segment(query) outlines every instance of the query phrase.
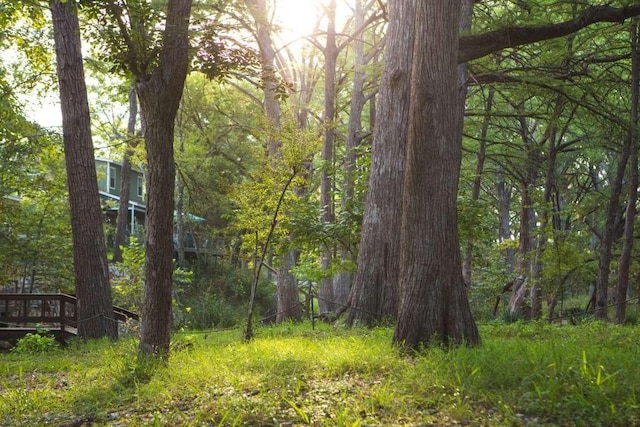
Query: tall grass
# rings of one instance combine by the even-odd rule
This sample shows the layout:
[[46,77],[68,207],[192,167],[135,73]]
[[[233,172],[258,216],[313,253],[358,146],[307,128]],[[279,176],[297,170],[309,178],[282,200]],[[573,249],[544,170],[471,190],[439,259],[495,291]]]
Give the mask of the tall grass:
[[412,356],[403,355],[391,346],[391,328],[349,330],[321,325],[313,332],[309,324],[279,326],[259,329],[255,340],[247,344],[241,342],[241,330],[174,336],[169,364],[151,370],[139,365],[134,340],[89,342],[37,355],[9,353],[0,355],[0,426],[76,425],[161,426],[272,425],[312,425],[345,426],[370,425],[545,425],[624,426],[640,424],[638,393],[640,333],[636,327],[589,323],[572,326],[516,323],[507,325],[496,323],[481,325],[483,344],[472,348],[431,348]]

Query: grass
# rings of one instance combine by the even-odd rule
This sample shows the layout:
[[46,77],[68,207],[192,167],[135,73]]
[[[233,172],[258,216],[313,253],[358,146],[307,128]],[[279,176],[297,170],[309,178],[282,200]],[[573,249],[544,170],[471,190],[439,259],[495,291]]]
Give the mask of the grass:
[[42,353],[0,353],[0,426],[78,426],[82,425],[137,426],[300,425],[342,426],[386,425],[581,426],[624,426],[640,424],[639,382],[640,328],[629,326],[616,326],[594,322],[571,326],[559,326],[542,323],[481,324],[483,344],[475,348],[429,349],[412,357],[403,356],[391,346],[392,329],[351,330],[322,325],[312,332],[309,324],[281,326],[257,329],[257,338],[249,344],[241,343],[241,330],[175,336],[169,363],[151,372],[137,364],[135,340],[127,339],[114,343],[103,341],[74,344],[66,348]]

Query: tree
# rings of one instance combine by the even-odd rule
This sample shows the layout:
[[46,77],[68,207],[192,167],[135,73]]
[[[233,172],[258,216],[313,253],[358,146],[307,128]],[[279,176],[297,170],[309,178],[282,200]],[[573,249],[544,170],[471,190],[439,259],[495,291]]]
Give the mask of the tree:
[[[172,322],[173,225],[175,172],[173,144],[175,121],[189,65],[189,37],[188,33],[192,0],[170,0],[165,4],[132,1],[125,2],[108,1],[103,4],[86,4],[86,10],[94,17],[100,20],[103,25],[96,28],[97,38],[104,47],[105,59],[134,76],[139,103],[146,147],[147,167],[147,210],[145,242],[145,275],[144,302],[141,312],[142,317],[140,345],[141,354],[167,358],[169,354],[170,330]],[[164,18],[164,26],[159,23]]]
[[188,51],[189,43],[188,34],[191,0],[169,0],[166,11],[166,23],[158,66],[151,72],[136,67],[137,90],[141,108],[148,164],[147,221],[145,240],[145,284],[141,331],[140,348],[143,353],[168,357],[171,320],[173,256],[173,224],[175,169],[173,148],[174,126],[188,68],[189,55]]
[[[255,24],[254,35],[259,47],[262,83],[264,98],[263,106],[267,124],[267,129],[273,129],[273,132],[267,132],[270,136],[267,141],[267,150],[270,162],[276,167],[281,158],[282,141],[274,137],[281,125],[281,108],[278,95],[279,83],[275,67],[276,54],[274,50],[270,25],[268,19],[268,8],[265,0],[244,0]],[[277,312],[276,321],[281,322],[287,320],[300,320],[302,315],[299,300],[297,281],[291,270],[296,264],[296,253],[293,249],[281,254],[277,271]]]
[[79,337],[94,338],[106,335],[112,338],[117,338],[117,324],[114,320],[111,290],[109,282],[108,267],[93,149],[88,102],[84,75],[78,17],[75,2],[54,0],[51,6],[56,50],[57,70],[63,121],[63,135],[73,238],[74,265],[76,280],[78,327]]
[[[127,242],[127,231],[129,210],[130,192],[130,187],[129,182],[131,174],[131,157],[135,148],[139,142],[136,139],[135,132],[137,116],[137,102],[135,86],[132,86],[129,91],[129,116],[124,150],[122,164],[120,190],[121,188],[118,210],[116,230],[114,240],[114,244],[112,262],[123,262],[121,249]],[[131,214],[133,217],[134,213],[132,210]]]
[[[481,34],[453,35],[451,29],[460,17],[456,5],[445,5],[444,1],[425,1],[415,9],[412,1],[400,0],[390,3],[387,57],[380,90],[380,119],[374,137],[370,180],[349,324],[360,320],[367,324],[378,319],[378,316],[394,312],[382,310],[383,305],[394,301],[393,284],[400,282],[402,301],[394,341],[410,347],[433,342],[435,336],[439,341],[476,343],[479,338],[468,308],[459,268],[459,248],[455,221],[456,196],[460,156],[457,148],[461,117],[447,99],[462,101],[451,88],[443,89],[441,86],[456,86],[452,70],[456,65],[502,49],[568,35],[596,22],[623,22],[626,18],[640,13],[640,4],[617,9],[608,6],[589,7],[575,18],[558,24],[523,27],[513,26]],[[446,111],[451,117],[460,117],[460,123],[457,126],[442,116]],[[416,24],[415,30],[412,26],[415,20],[423,25],[428,23],[428,31]],[[424,157],[427,155],[440,161],[435,165]],[[434,117],[425,117],[420,110],[429,110]],[[397,226],[397,219],[402,218],[402,227]],[[441,253],[434,254],[432,249],[439,248]],[[400,249],[398,235],[404,241]],[[402,204],[396,195],[402,194]]]
[[[461,99],[458,85],[457,61],[454,55],[459,35],[460,6],[459,2],[428,1],[419,3],[415,10],[415,30],[410,36],[414,42],[410,73],[410,91],[406,100],[409,107],[408,112],[405,170],[402,197],[400,264],[400,285],[401,295],[397,325],[393,340],[396,344],[410,348],[434,341],[475,344],[479,341],[478,331],[472,318],[462,276],[460,252],[457,230],[457,187],[461,157],[462,111],[459,107]],[[390,100],[380,98],[381,104]]]

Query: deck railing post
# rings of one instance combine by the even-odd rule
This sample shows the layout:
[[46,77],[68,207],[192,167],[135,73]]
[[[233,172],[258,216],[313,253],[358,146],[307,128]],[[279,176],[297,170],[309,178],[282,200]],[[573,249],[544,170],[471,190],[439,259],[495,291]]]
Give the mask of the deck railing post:
[[59,300],[59,307],[60,313],[59,311],[60,323],[60,327],[63,332],[65,329],[66,312],[65,299],[61,296]]

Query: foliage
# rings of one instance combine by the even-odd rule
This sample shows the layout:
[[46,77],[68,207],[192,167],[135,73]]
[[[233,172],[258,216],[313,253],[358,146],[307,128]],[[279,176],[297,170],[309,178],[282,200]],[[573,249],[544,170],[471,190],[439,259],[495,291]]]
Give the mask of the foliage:
[[136,238],[131,238],[128,246],[121,248],[123,261],[116,264],[115,269],[112,270],[112,280],[113,298],[114,304],[133,311],[139,310],[142,303],[144,279],[145,278],[144,269],[145,256],[144,247]]
[[[169,364],[148,369],[138,364],[135,340],[78,342],[61,351],[34,356],[10,353],[0,354],[0,422],[4,425],[64,425],[86,418],[95,423],[134,425],[225,425],[238,424],[395,425],[600,425],[617,426],[636,425],[640,420],[637,377],[640,372],[634,357],[640,342],[637,328],[588,323],[573,327],[561,327],[542,323],[482,324],[483,345],[471,348],[433,348],[410,357],[402,355],[390,345],[391,329],[345,329],[305,323],[257,329],[257,337],[247,344],[241,342],[239,330],[203,334],[193,333],[175,335]],[[600,346],[592,346],[594,338]]]
[[[123,261],[116,264],[115,269],[112,269],[112,282],[114,304],[133,311],[140,310],[143,300],[144,283],[145,275],[144,271],[145,255],[144,246],[138,242],[138,238],[131,238],[128,246],[122,248],[122,253]],[[189,285],[192,279],[192,272],[176,268],[173,273],[173,283],[175,288],[182,288]]]
[[[237,326],[246,315],[251,285],[253,279],[252,272],[227,265],[223,262],[216,262],[211,264],[200,264],[195,268],[192,281],[182,286],[176,286],[175,293],[176,302],[175,311],[177,316],[176,323],[176,328],[191,330],[205,330],[217,328],[225,328]],[[259,283],[256,299],[256,312],[264,317],[272,307],[274,300],[274,287],[271,281],[264,276]]]
[[46,333],[35,333],[37,334],[28,333],[22,338],[18,340],[15,346],[10,351],[20,354],[30,354],[48,352],[57,349],[59,346],[54,336],[47,335]]
[[273,247],[276,254],[287,250],[290,243],[289,236],[294,232],[289,213],[300,209],[305,202],[300,190],[307,188],[309,175],[308,165],[320,143],[317,133],[311,129],[300,129],[293,117],[283,117],[280,129],[273,129],[266,125],[266,136],[282,143],[278,159],[266,159],[260,168],[234,192],[236,207],[233,228],[244,235],[243,246],[246,258],[250,259],[256,248],[264,245],[272,223],[278,202],[284,189],[290,188],[285,193],[278,217],[274,219],[277,225],[273,239]]

